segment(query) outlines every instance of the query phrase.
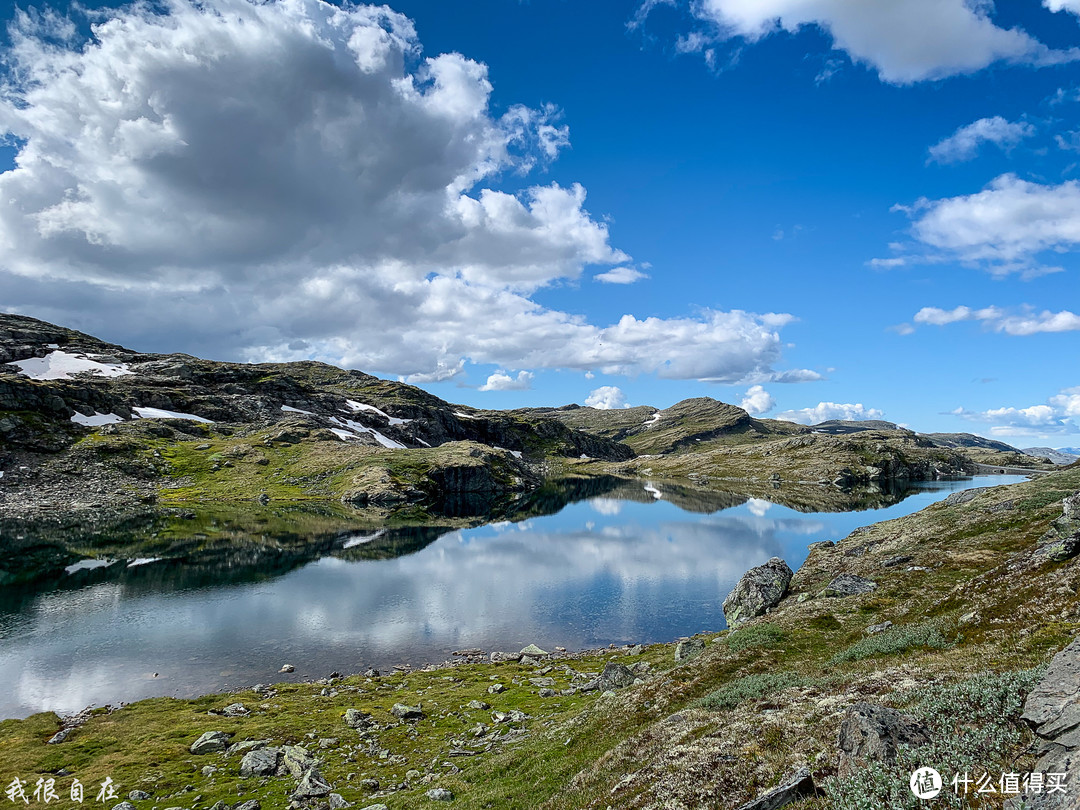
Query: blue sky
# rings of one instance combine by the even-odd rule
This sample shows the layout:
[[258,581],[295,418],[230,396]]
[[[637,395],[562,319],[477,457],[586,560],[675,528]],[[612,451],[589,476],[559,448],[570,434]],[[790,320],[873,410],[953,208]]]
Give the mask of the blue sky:
[[93,42],[85,16],[5,9],[7,76],[0,125],[8,134],[0,178],[0,308],[61,322],[136,348],[245,360],[318,359],[412,381],[448,399],[480,407],[578,403],[666,405],[704,394],[795,421],[878,416],[926,431],[970,431],[1022,445],[1080,445],[1080,384],[1074,364],[1080,327],[1076,253],[1080,240],[1080,1],[907,0],[862,6],[836,0],[706,0],[696,3],[477,0],[466,4],[401,0],[388,13],[350,5],[338,11],[312,0],[251,5],[244,0],[213,0],[197,8],[179,2],[162,11],[101,6]]

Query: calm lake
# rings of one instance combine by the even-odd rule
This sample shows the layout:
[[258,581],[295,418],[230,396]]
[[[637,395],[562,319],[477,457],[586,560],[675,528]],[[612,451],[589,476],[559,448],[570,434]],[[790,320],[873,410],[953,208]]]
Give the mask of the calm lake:
[[[665,484],[645,484],[562,505],[554,513],[466,528],[387,528],[337,533],[314,544],[293,536],[305,553],[288,552],[266,531],[226,553],[204,554],[201,546],[180,558],[156,559],[148,551],[74,563],[46,583],[0,589],[0,714],[0,718],[23,717],[40,711],[75,712],[85,707],[162,695],[187,696],[257,683],[325,677],[330,673],[443,661],[456,649],[517,650],[530,643],[579,649],[615,644],[664,641],[724,627],[722,601],[746,569],[779,555],[797,570],[813,541],[841,539],[857,527],[915,512],[957,490],[1025,480],[1015,475],[926,483],[891,506],[854,512],[800,512],[759,499],[717,498],[682,509],[665,492]],[[276,674],[286,662],[296,667],[293,675]]]

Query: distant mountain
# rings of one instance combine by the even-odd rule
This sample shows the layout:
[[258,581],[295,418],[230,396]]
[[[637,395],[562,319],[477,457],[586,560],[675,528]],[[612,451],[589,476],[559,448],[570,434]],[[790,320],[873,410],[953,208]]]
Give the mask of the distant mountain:
[[811,430],[821,433],[827,433],[833,435],[840,435],[868,431],[891,430],[905,430],[894,423],[882,420],[829,420],[811,426]]
[[1059,450],[1047,447],[1034,447],[1024,449],[1021,451],[1030,456],[1049,459],[1052,463],[1060,465],[1067,465],[1076,462],[1080,457],[1080,452],[1076,452],[1066,448]]
[[935,444],[942,447],[967,448],[976,448],[1018,454],[1025,452],[1005,443],[968,433],[931,433],[918,435],[932,440]]

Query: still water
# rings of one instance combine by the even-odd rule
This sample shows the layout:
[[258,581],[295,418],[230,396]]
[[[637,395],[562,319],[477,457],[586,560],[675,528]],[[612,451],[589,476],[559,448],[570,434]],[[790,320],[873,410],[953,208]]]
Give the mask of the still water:
[[[145,552],[70,565],[46,586],[2,590],[0,605],[0,718],[21,717],[40,711],[75,712],[85,707],[162,695],[187,696],[257,683],[324,677],[330,673],[443,661],[456,649],[517,650],[530,643],[579,649],[615,644],[664,641],[725,626],[721,602],[745,570],[778,555],[796,570],[814,541],[841,539],[857,527],[915,512],[957,490],[1024,480],[1013,475],[928,483],[891,506],[854,512],[800,512],[759,499],[731,498],[683,509],[664,493],[664,484],[639,484],[629,498],[626,488],[567,504],[551,514],[460,529],[381,529],[338,533],[306,556],[258,555],[156,560]],[[292,675],[276,674],[286,662],[296,667]]]

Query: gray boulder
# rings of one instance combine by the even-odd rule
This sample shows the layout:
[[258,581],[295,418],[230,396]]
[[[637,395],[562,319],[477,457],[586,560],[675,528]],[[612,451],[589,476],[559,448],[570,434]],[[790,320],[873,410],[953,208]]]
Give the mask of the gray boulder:
[[317,768],[313,767],[305,772],[291,798],[298,800],[314,798],[325,796],[331,792],[332,787],[321,774]]
[[1062,562],[1070,559],[1080,553],[1080,491],[1063,499],[1063,515],[1052,523],[1050,529],[1040,538],[1036,552],[1037,557],[1049,561]]
[[209,731],[202,734],[190,747],[190,753],[198,755],[206,754],[224,751],[229,747],[229,735],[220,731]]
[[112,810],[136,810],[136,807],[128,801],[124,801],[112,807]]
[[421,719],[425,716],[420,705],[415,706],[410,706],[396,702],[392,707],[390,711],[392,715],[400,719],[406,720],[411,719]]
[[519,652],[523,656],[529,656],[535,658],[547,657],[548,653],[534,644],[530,644]]
[[[1078,784],[1080,780],[1080,636],[1055,656],[1042,680],[1027,697],[1021,718],[1031,726],[1042,743],[1041,751],[1043,755],[1034,767],[1034,771],[1048,773],[1065,773],[1066,792],[1046,792],[1026,797],[1030,810],[1072,810],[1076,807]],[[1019,803],[1010,803],[1008,807],[1021,807]]]
[[348,808],[353,806],[353,803],[347,801],[341,794],[335,793],[330,793],[328,797],[329,803],[331,810],[342,810],[342,808]]
[[369,714],[356,709],[350,708],[345,711],[343,717],[345,724],[350,727],[356,729],[362,729],[372,725],[372,716]]
[[233,809],[235,810],[261,810],[261,802],[257,799],[253,799],[244,802]]
[[317,759],[301,746],[284,746],[282,750],[282,765],[294,778],[301,779],[307,771],[315,767],[317,763]]
[[844,597],[872,592],[877,588],[877,583],[873,581],[853,574],[843,573],[834,578],[826,587],[823,592],[823,596],[830,597]]
[[793,572],[783,560],[774,556],[766,563],[751,569],[745,573],[723,603],[723,610],[729,626],[743,622],[760,615],[778,604],[785,594],[793,576]]
[[681,641],[677,643],[675,651],[675,659],[676,663],[691,660],[701,654],[705,648],[704,640],[694,638]]
[[809,768],[803,767],[779,786],[769,791],[756,799],[741,806],[738,810],[777,810],[788,805],[816,795],[816,788]]
[[430,799],[436,801],[451,802],[454,797],[451,791],[445,788],[434,788],[426,791],[425,796]]
[[260,776],[271,776],[278,770],[281,758],[281,749],[274,747],[265,747],[247,752],[240,761],[240,773],[241,777]]
[[516,653],[495,651],[490,654],[489,658],[492,663],[517,662],[521,660],[522,656],[522,653]]
[[874,761],[895,765],[898,745],[913,746],[930,743],[929,730],[914,718],[887,707],[865,703],[857,703],[848,708],[841,723],[838,741],[840,752],[839,772],[842,777],[850,775],[856,766]]
[[632,685],[636,677],[632,671],[624,665],[609,660],[599,678],[598,688],[602,691],[613,690],[623,688]]

